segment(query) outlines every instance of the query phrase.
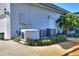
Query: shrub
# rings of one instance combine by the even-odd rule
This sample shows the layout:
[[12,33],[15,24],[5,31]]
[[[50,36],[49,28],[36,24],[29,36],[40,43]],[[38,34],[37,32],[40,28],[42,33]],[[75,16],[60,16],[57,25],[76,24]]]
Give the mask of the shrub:
[[26,45],[37,46],[41,46],[46,45],[55,44],[61,42],[65,41],[64,40],[64,35],[58,35],[54,37],[53,37],[49,39],[50,38],[36,40],[26,39],[25,44]]
[[44,39],[40,42],[42,42],[42,45],[48,45],[53,43],[51,39]]
[[51,38],[54,42],[55,43],[57,43],[65,41],[65,35],[57,35]]
[[68,34],[67,37],[74,37],[73,34]]
[[79,38],[79,34],[75,34],[75,37],[78,38]]
[[38,46],[36,45],[40,46],[43,45],[47,45],[52,44],[52,41],[50,39],[46,39],[34,40],[28,39],[25,41],[25,45]]
[[38,40],[37,41],[37,45],[40,46],[42,45],[42,39]]
[[65,41],[65,35],[57,35],[57,40],[58,42],[62,42]]
[[55,36],[51,38],[51,39],[54,44],[59,42],[57,42],[57,37]]
[[79,38],[79,34],[68,34],[67,36],[71,38]]
[[37,44],[37,40],[25,39],[27,40],[23,43],[26,45],[36,46]]
[[14,41],[18,42],[22,39],[19,38],[21,37],[17,35],[14,39]]

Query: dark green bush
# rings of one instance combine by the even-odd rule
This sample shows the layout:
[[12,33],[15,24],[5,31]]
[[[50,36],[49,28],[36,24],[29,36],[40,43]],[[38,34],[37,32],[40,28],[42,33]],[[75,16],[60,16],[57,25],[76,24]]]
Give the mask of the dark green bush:
[[74,34],[68,34],[67,37],[74,37]]
[[79,38],[79,34],[68,34],[67,36],[71,38]]
[[79,38],[79,34],[76,34],[75,37],[78,38]]
[[57,35],[57,40],[58,42],[62,42],[65,41],[65,35]]
[[51,39],[54,44],[59,42],[57,42],[57,37],[55,36],[51,38]]
[[65,35],[57,35],[51,38],[54,42],[55,43],[57,43],[65,41]]

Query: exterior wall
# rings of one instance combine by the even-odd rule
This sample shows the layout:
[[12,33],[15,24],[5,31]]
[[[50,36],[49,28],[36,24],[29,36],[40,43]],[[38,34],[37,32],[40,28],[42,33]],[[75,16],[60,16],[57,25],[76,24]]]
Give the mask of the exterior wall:
[[38,6],[35,4],[22,4],[18,3],[20,4],[11,4],[11,14],[12,12],[11,17],[11,35],[14,36],[16,35],[16,31],[20,30],[22,28],[26,29],[24,28],[29,28],[42,29],[50,28],[54,29],[52,28],[57,29],[56,23],[55,23],[57,19],[58,19],[61,14],[57,13],[54,12],[48,9]]
[[0,3],[0,13],[2,10],[2,13],[5,7],[10,13],[10,4],[8,3]]
[[10,12],[10,4],[6,3],[2,3],[2,5],[0,2],[0,33],[4,33],[4,38],[6,39],[10,39],[10,15],[5,15],[4,12],[4,8],[8,9],[6,10]]
[[11,7],[11,36],[14,37],[17,33],[16,32],[20,30],[22,28],[23,29],[30,28],[30,24],[29,15],[29,8],[28,4],[19,4],[21,3],[15,4],[16,3],[10,5]]
[[6,26],[7,22],[6,20],[8,19],[6,18],[3,19],[0,19],[0,33],[5,33],[4,36],[4,38],[6,38],[7,32],[7,24]]
[[42,7],[34,5],[30,5],[30,17],[31,23],[33,28],[41,29],[52,28],[56,28],[56,20],[59,18],[60,14],[54,12],[49,10],[49,9],[42,8]]

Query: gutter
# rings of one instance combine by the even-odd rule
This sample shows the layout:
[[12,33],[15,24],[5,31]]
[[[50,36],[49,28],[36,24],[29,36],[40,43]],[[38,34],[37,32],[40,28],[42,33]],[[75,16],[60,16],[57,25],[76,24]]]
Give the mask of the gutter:
[[40,5],[52,10],[55,10],[55,12],[63,14],[66,13],[71,13],[71,12],[62,8],[57,6],[52,3],[37,3]]

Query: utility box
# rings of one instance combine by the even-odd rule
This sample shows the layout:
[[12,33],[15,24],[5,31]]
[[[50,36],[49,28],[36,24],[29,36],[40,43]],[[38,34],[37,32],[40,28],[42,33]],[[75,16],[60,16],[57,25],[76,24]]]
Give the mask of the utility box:
[[21,39],[25,39],[24,40],[28,39],[39,40],[40,38],[39,34],[39,30],[37,29],[22,29],[21,32]]

